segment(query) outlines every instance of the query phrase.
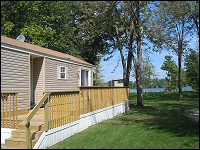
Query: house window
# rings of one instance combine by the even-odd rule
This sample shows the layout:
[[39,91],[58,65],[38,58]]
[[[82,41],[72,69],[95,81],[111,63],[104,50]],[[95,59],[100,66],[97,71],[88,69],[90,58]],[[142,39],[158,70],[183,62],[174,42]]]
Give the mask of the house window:
[[67,79],[67,67],[60,66],[59,68],[58,66],[58,79]]

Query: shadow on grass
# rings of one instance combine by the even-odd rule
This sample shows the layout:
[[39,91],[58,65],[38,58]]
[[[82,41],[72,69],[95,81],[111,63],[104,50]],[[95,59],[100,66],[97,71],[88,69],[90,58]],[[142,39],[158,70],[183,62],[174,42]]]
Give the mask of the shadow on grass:
[[[195,136],[199,136],[199,122],[196,122],[190,118],[186,117],[185,114],[187,110],[189,110],[200,107],[199,106],[199,102],[198,93],[192,92],[184,91],[184,96],[185,100],[184,102],[177,100],[178,98],[177,93],[149,93],[144,95],[144,98],[150,106],[146,106],[140,107],[135,104],[136,100],[135,95],[130,94],[130,109],[129,114],[125,117],[121,117],[120,120],[123,121],[131,123],[138,122],[136,123],[141,123],[147,127],[168,132],[171,132],[177,136],[184,137],[188,136],[192,137]],[[135,115],[138,115],[142,118],[134,118]],[[135,101],[132,100],[134,97]]]

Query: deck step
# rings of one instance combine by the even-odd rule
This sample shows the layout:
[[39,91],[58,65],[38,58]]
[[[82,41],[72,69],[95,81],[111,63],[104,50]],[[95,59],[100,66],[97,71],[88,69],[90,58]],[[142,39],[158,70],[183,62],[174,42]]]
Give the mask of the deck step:
[[[20,129],[16,129],[18,130],[14,130],[12,131],[12,135],[11,137],[6,139],[5,142],[4,146],[3,144],[3,149],[16,149],[25,148],[25,149],[27,148],[26,137],[26,130]],[[32,141],[32,147],[34,147],[34,146],[42,134],[43,132],[43,130],[30,130],[30,134]]]
[[[32,130],[39,131],[44,130],[44,123],[43,125],[40,121],[40,123],[35,123],[30,125],[30,130]],[[17,125],[17,129],[24,130],[26,130],[25,123],[23,124],[19,124]]]
[[[26,131],[24,130],[19,129],[12,131],[12,137],[15,138],[25,138],[26,140]],[[43,132],[41,129],[41,131],[31,130],[30,132],[32,139],[34,139],[38,140],[39,138]]]
[[[16,129],[18,130],[13,130],[12,133],[11,137],[6,139],[4,144],[1,145],[1,149],[27,149],[26,136],[26,125],[25,127],[26,121],[27,113],[21,113],[17,118],[18,124],[16,125]],[[32,145],[32,149],[36,143],[37,142],[44,131],[44,109],[42,108],[38,110],[38,111],[33,117],[30,122],[30,128],[29,126],[30,132],[30,134],[32,141],[31,140]],[[30,110],[29,111],[30,113]]]
[[26,149],[28,148],[21,147],[17,147],[4,145],[1,145],[1,149]]
[[[22,147],[26,148],[27,147],[26,140],[27,139],[21,138],[15,138],[11,137],[11,138],[6,139],[6,143],[5,144],[6,146],[17,147]],[[36,144],[37,140],[33,139],[35,140],[32,140],[32,146],[34,146]]]

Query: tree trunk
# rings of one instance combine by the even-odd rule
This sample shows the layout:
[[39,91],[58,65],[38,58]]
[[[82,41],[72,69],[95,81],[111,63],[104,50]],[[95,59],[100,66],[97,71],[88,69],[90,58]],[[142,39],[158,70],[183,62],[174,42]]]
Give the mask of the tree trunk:
[[136,72],[138,71],[138,73],[136,73],[136,77],[137,89],[137,106],[144,106],[143,95],[143,88],[141,82],[141,76],[139,72],[141,72],[138,70],[140,70],[138,65],[137,69],[138,68]]
[[129,86],[130,74],[130,72],[132,68],[132,60],[131,62],[132,58],[132,51],[129,50],[128,58],[127,63],[127,69],[125,65],[123,67],[123,76],[124,86]]
[[133,40],[133,34],[134,30],[132,27],[130,30],[130,38],[128,42],[129,48],[128,56],[127,65],[126,71],[127,71],[126,77],[124,79],[124,86],[129,86],[130,74],[130,72],[132,68],[132,60],[134,56],[133,53],[133,46],[132,48]]
[[178,48],[179,46],[178,53],[178,83],[179,95],[179,99],[182,100],[183,99],[182,86],[182,43],[180,40],[179,44]]
[[138,38],[138,62],[136,74],[137,91],[137,105],[140,106],[144,106],[143,97],[143,91],[142,76],[142,53],[141,46],[141,42]]
[[137,91],[137,105],[140,106],[144,106],[143,97],[143,92],[142,75],[142,54],[141,39],[140,22],[140,10],[139,3],[141,2],[137,1],[136,12],[136,16],[137,16],[136,18],[137,22],[136,26],[137,38],[136,36],[137,46],[137,55],[138,61],[136,75]]
[[[119,45],[119,49],[122,62],[123,72],[123,80],[124,86],[129,86],[127,84],[127,79],[128,81],[129,84],[129,77],[127,78],[128,74],[126,66],[126,62],[124,57],[122,44],[120,38],[119,37],[118,30],[116,27],[116,37]],[[130,75],[130,72],[129,73]]]
[[127,67],[126,71],[126,75],[124,79],[124,86],[129,86],[130,74],[130,72],[132,68],[132,54],[133,56],[132,52],[133,54],[132,49],[130,49],[128,54]]
[[179,31],[179,35],[178,48],[178,83],[179,95],[179,99],[182,100],[183,100],[182,85],[182,60],[183,50],[183,46],[184,30],[184,26],[185,24],[183,19],[182,22],[182,27],[181,34]]

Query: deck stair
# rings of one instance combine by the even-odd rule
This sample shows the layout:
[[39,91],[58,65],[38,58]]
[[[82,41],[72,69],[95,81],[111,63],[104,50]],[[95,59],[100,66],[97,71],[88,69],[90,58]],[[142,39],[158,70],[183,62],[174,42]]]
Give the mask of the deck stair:
[[[20,121],[20,122],[17,126],[17,130],[13,130],[12,133],[11,137],[6,139],[5,144],[3,145],[1,145],[1,149],[27,149],[26,136],[26,128],[25,126],[26,122],[25,117],[28,115],[26,114],[22,115],[19,115],[18,118]],[[42,109],[40,109],[32,119],[30,123],[30,132],[32,144],[32,148],[33,148],[37,141],[40,137],[42,134],[44,130],[44,110]]]

